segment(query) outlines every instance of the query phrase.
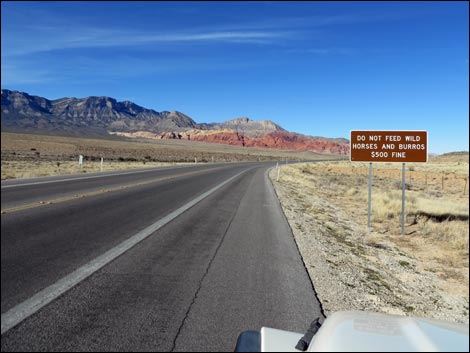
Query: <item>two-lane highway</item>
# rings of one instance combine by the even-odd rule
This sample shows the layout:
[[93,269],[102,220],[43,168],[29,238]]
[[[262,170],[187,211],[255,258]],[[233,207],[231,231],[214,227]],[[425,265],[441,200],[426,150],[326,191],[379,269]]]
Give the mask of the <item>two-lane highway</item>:
[[226,164],[210,164],[208,165],[201,164],[197,165],[140,169],[136,170],[86,174],[46,177],[24,180],[12,180],[2,181],[1,187],[2,191],[1,204],[1,210],[7,212],[10,210],[32,206],[38,206],[49,202],[60,201],[87,196],[91,194],[108,192],[130,187],[139,186],[148,183],[159,182],[183,176],[195,175],[210,170],[215,170],[228,167]]
[[321,315],[320,307],[292,236],[266,172],[273,164],[240,164],[210,165],[121,173],[86,178],[46,179],[24,182],[14,186],[2,182],[1,250],[2,350],[97,351],[231,351],[239,331],[267,326],[294,331],[304,331],[311,320]]

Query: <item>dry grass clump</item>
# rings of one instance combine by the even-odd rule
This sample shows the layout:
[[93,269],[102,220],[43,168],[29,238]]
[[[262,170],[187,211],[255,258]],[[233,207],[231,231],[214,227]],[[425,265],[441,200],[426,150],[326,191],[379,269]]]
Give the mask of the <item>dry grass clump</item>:
[[[468,218],[469,209],[468,204],[455,202],[454,200],[442,198],[435,198],[421,192],[407,190],[405,193],[405,212],[409,215],[423,215],[432,218],[436,221],[460,219],[464,219]],[[391,219],[401,215],[402,207],[402,192],[394,190],[384,191],[378,187],[374,187],[372,201],[373,209],[373,214],[377,222],[382,222],[388,219]]]
[[[469,252],[469,207],[467,202],[457,202],[444,196],[438,199],[429,196],[420,192],[406,191],[405,196],[405,209],[407,234],[411,234],[415,237],[420,236],[427,239],[432,238],[436,243],[436,254],[439,254],[440,247],[439,243],[446,247],[450,247],[464,254]],[[383,224],[393,230],[394,224],[390,221],[400,222],[402,207],[401,191],[392,191],[384,192],[376,189],[374,197],[372,199],[372,210],[371,221],[376,223]]]
[[[80,167],[76,161],[67,161],[55,162],[44,160],[39,160],[35,161],[2,161],[1,172],[1,180],[12,179],[22,179],[49,176],[63,175],[85,173],[93,173],[101,171],[101,163],[96,161],[87,161]],[[139,168],[143,168],[160,167],[176,165],[184,165],[189,163],[175,163],[153,162],[133,162],[105,161],[103,164],[103,171],[110,171],[125,170]]]

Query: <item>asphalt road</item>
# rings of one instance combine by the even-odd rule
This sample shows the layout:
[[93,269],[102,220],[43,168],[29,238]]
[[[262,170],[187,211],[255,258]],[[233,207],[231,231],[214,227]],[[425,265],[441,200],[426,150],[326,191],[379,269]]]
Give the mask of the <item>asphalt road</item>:
[[[49,178],[19,182],[2,183],[1,209],[1,269],[2,351],[233,351],[237,336],[241,331],[265,326],[299,332],[305,331],[312,320],[321,315],[320,307],[293,238],[267,174],[273,163],[246,163],[242,164],[217,164],[62,178]],[[104,255],[108,260],[83,278],[75,274],[94,267]],[[42,304],[29,314],[25,308],[38,298]],[[116,255],[116,250],[138,237],[136,244],[129,246]],[[11,318],[22,317],[11,328],[3,325]],[[45,303],[46,294],[54,295]],[[72,284],[66,291],[63,283]]]

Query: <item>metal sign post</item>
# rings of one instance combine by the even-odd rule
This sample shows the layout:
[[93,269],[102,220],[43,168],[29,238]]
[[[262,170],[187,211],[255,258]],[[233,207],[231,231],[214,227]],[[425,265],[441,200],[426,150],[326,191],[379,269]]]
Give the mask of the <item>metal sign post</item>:
[[371,202],[372,184],[372,162],[370,162],[369,165],[369,181],[368,200],[368,229],[369,233],[371,229],[371,221],[370,223],[371,215]]
[[402,235],[404,235],[405,213],[405,191],[406,187],[405,186],[406,182],[405,171],[406,173],[405,164],[404,162],[402,165],[402,206],[401,225],[401,231]]

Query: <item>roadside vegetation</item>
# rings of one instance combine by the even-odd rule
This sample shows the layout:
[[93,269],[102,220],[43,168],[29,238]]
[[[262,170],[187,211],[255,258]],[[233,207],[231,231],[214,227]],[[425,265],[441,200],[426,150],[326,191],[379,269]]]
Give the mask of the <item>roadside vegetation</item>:
[[153,162],[144,162],[110,161],[106,160],[103,164],[103,168],[101,170],[101,162],[95,161],[85,160],[81,167],[78,165],[78,161],[55,161],[40,160],[34,161],[2,161],[1,180],[12,179],[21,179],[47,176],[66,175],[70,174],[91,173],[110,171],[126,170],[140,168],[160,167],[178,165],[184,165],[189,163]]
[[405,315],[424,316],[469,323],[469,230],[468,153],[431,158],[427,164],[406,164],[406,209],[405,236],[401,235],[401,164],[377,163],[373,165],[373,179],[371,225],[371,233],[367,230],[368,163],[334,162],[311,163],[281,167],[279,182],[275,169],[270,174],[317,292],[327,313],[342,310],[370,310]]

